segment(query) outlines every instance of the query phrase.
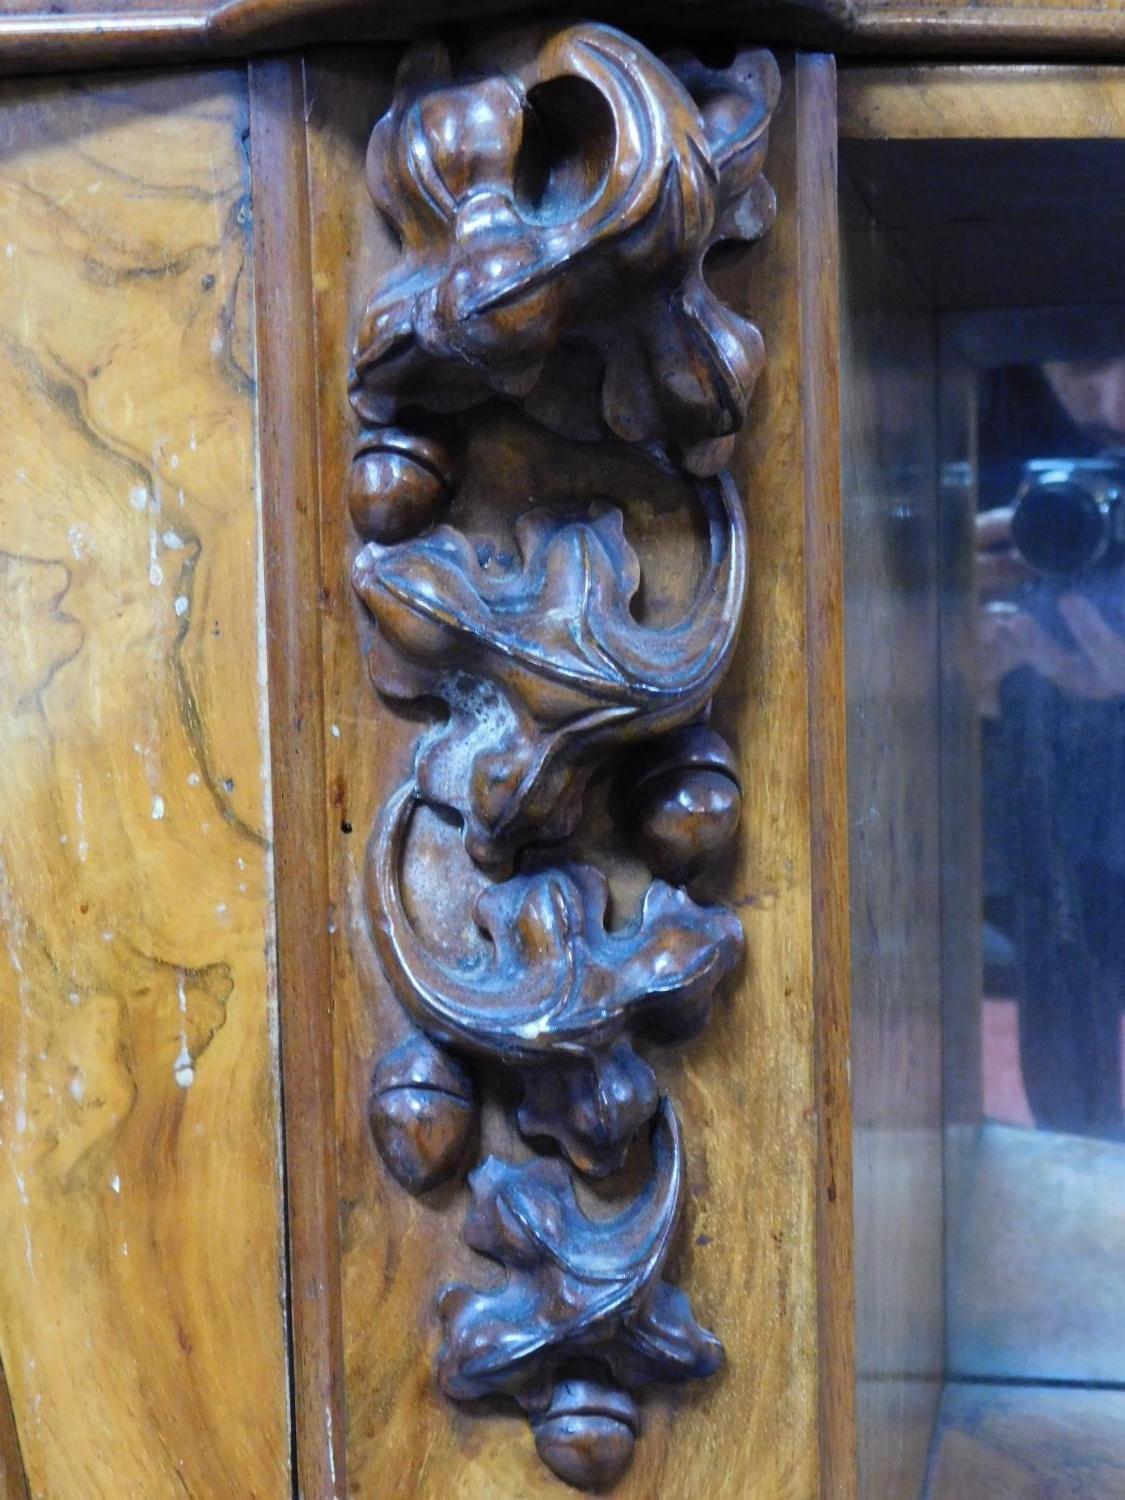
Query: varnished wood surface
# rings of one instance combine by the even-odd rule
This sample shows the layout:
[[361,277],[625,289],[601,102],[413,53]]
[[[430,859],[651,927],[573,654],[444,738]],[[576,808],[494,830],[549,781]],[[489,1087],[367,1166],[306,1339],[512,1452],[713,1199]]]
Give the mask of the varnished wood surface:
[[[1010,140],[1033,139],[1074,140],[1120,139],[1125,132],[1125,70],[1111,66],[1066,66],[1039,64],[913,64],[909,65],[853,64],[840,68],[839,131],[841,140]],[[1125,36],[1125,12],[1118,18]]]
[[801,58],[796,71],[801,215],[801,363],[805,373],[801,409],[806,470],[808,656],[816,1088],[818,1094],[817,1239],[821,1485],[825,1500],[853,1500],[857,1492],[855,1353],[853,1153],[850,1074],[851,1004],[848,906],[848,807],[847,803],[842,510],[840,447],[839,254],[835,66],[829,58]]
[[273,805],[278,977],[284,1088],[284,1123],[296,1462],[299,1493],[328,1500],[347,1491],[333,1068],[326,827],[324,821],[324,718],[320,608],[319,472],[312,392],[315,386],[303,78],[300,60],[252,62],[249,74],[260,412],[260,441],[265,553],[269,560],[265,588]]
[[[655,1060],[683,1110],[690,1204],[674,1271],[704,1322],[720,1331],[729,1353],[726,1371],[697,1389],[645,1400],[643,1441],[615,1494],[635,1497],[709,1490],[767,1499],[811,1500],[820,1490],[817,1329],[817,1087],[814,1070],[813,921],[808,744],[809,685],[805,655],[807,469],[796,412],[801,380],[800,209],[802,136],[790,68],[767,167],[782,207],[770,237],[727,275],[723,290],[762,321],[771,361],[735,466],[756,544],[741,650],[717,702],[716,723],[737,745],[747,792],[740,852],[715,888],[735,891],[750,957],[739,984],[721,1003],[706,1035]],[[415,1202],[390,1181],[375,1151],[365,1121],[370,1066],[403,1024],[381,978],[362,917],[363,838],[385,796],[405,775],[416,724],[378,704],[366,678],[360,647],[365,628],[347,584],[354,545],[343,497],[352,440],[341,357],[374,277],[395,253],[367,200],[361,164],[370,128],[386,103],[392,57],[356,52],[318,56],[308,69],[309,139],[321,453],[326,735],[332,899],[334,996],[350,1486],[356,1494],[563,1495],[570,1493],[539,1465],[525,1426],[514,1413],[466,1414],[444,1402],[433,1387],[434,1283],[482,1269],[459,1242],[461,1192],[452,1185]],[[536,497],[548,503],[583,471],[577,460],[541,469],[534,441],[515,440],[496,476],[497,523],[527,496],[520,475],[536,473]],[[682,543],[655,524],[657,494],[635,513],[641,534],[672,564]],[[443,893],[448,921],[465,922],[465,882],[451,880]],[[616,498],[630,471],[618,458],[601,483]],[[485,1120],[487,1144],[520,1151]]]
[[1125,1391],[951,1383],[944,1394],[929,1483],[923,1500],[1117,1500],[1125,1490]]
[[845,173],[842,179],[843,248],[842,417],[852,932],[852,1092],[855,1123],[855,1225],[859,1467],[863,1500],[919,1495],[940,1388],[943,1352],[942,1109],[937,540],[934,319],[880,226],[872,222]]
[[0,1346],[31,1491],[37,1497],[283,1495],[290,1493],[275,1007],[271,972],[271,863],[264,688],[244,77],[232,72],[131,80],[93,79],[0,89],[0,402],[6,453],[0,481],[0,577],[2,673],[0,1049]]
[[[549,13],[555,8],[543,0],[422,0],[408,11],[385,0],[144,0],[136,6],[121,0],[10,0],[0,15],[0,72],[42,72],[104,65],[155,64],[205,57],[230,58],[307,45],[407,38],[430,26],[471,24],[521,13]],[[703,32],[825,48],[844,54],[1061,57],[1086,56],[1125,58],[1125,7],[1117,0],[1098,6],[1062,0],[871,0],[667,0],[657,9],[661,23],[687,37]],[[654,11],[635,0],[622,0],[598,8],[598,15],[634,27],[652,22]]]

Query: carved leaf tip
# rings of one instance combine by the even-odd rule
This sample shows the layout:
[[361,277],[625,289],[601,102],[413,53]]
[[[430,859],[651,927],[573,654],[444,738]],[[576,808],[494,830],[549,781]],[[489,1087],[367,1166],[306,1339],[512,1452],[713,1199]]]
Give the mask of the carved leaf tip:
[[368,874],[368,901],[379,958],[396,995],[421,1031],[450,1048],[520,1068],[525,1094],[517,1119],[525,1135],[552,1137],[577,1167],[598,1176],[619,1168],[631,1139],[657,1107],[657,1089],[650,1067],[633,1051],[632,1035],[646,1032],[667,1040],[691,1036],[704,1024],[717,989],[740,963],[744,942],[740,921],[729,909],[698,904],[681,889],[654,881],[632,920],[616,930],[607,929],[608,884],[596,868],[572,864],[515,876],[484,889],[475,905],[476,922],[489,941],[486,954],[469,969],[445,961],[426,946],[411,923],[400,888],[403,849],[419,793],[409,784],[391,799],[373,847]]
[[466,1218],[465,1239],[475,1250],[504,1266],[509,1275],[504,1288],[484,1291],[460,1283],[443,1288],[437,1299],[446,1334],[438,1358],[439,1382],[450,1397],[460,1401],[502,1393],[513,1397],[530,1412],[543,1411],[550,1402],[560,1365],[583,1358],[598,1360],[627,1388],[655,1381],[682,1381],[712,1375],[723,1361],[721,1343],[695,1320],[686,1297],[660,1279],[683,1203],[683,1143],[674,1113],[665,1099],[653,1123],[653,1176],[638,1198],[613,1220],[592,1221],[579,1208],[570,1176],[560,1162],[540,1160],[515,1166],[491,1156],[470,1178],[473,1201]]

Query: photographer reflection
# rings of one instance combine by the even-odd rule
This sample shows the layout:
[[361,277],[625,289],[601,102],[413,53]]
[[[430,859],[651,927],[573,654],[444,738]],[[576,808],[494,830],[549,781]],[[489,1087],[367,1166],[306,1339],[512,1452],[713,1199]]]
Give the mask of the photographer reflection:
[[980,509],[977,520],[980,682],[982,699],[986,993],[1016,995],[1023,1087],[1036,1125],[1057,1131],[1122,1136],[1122,1013],[1125,1008],[1125,354],[995,371],[986,380],[979,429]]

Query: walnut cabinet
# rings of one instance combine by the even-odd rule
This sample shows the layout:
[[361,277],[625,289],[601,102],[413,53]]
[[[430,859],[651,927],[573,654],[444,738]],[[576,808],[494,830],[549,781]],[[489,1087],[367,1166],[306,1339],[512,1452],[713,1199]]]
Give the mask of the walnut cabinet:
[[1118,1369],[1116,1141],[998,1127],[991,1080],[1009,1015],[989,982],[983,761],[974,562],[986,385],[998,371],[1116,358],[1125,209],[1125,17],[1116,7],[791,0],[552,9],[516,3],[187,0],[10,2],[0,9],[0,799],[0,1492],[49,1500],[619,1496],[623,1500],[1101,1500],[1125,1492],[1125,1369]]

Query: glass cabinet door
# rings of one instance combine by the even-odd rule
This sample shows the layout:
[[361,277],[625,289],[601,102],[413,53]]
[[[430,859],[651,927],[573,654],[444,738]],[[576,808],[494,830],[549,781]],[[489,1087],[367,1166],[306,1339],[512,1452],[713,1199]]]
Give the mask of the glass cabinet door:
[[1125,1110],[1122,1097],[1125,994],[1125,283],[1125,78],[1111,70],[933,69],[868,74],[844,87],[841,204],[844,255],[844,458],[852,899],[861,1491],[870,1500],[1022,1500],[1026,1496],[1110,1497],[1125,1493]]

